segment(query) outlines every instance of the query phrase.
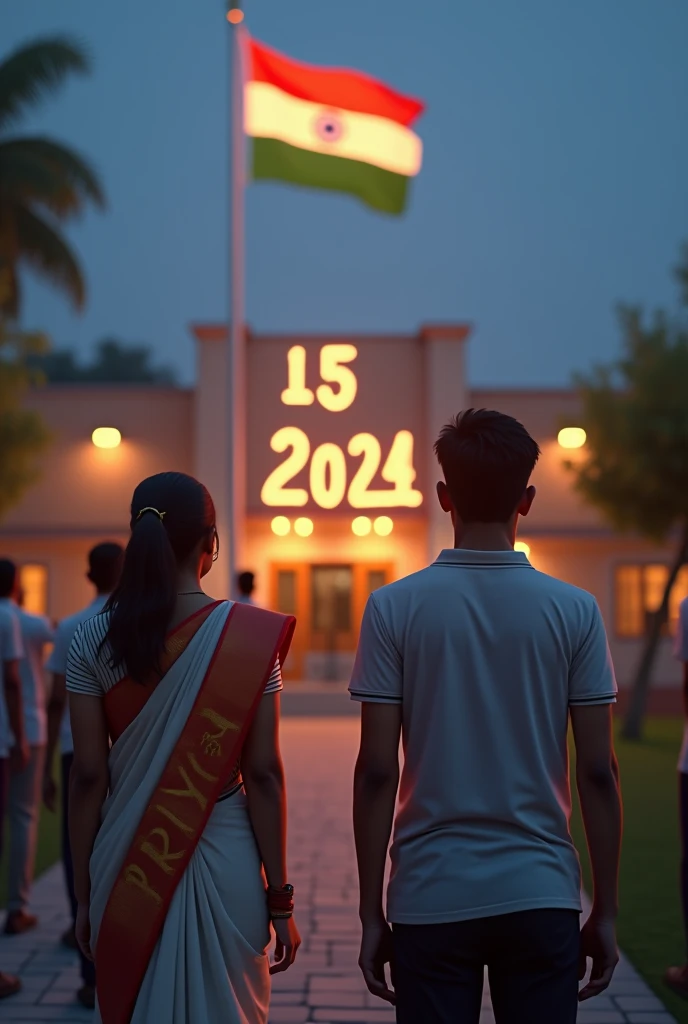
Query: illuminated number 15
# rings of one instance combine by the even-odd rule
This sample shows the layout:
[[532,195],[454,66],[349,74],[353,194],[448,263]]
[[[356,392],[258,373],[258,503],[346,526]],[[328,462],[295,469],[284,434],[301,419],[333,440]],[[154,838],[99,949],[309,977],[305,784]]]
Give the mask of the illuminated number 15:
[[[352,362],[358,355],[357,349],[354,345],[342,343],[324,345],[320,351],[320,377],[325,383],[318,386],[315,393],[306,386],[306,349],[300,345],[292,346],[287,353],[288,375],[288,386],[281,394],[282,403],[291,406],[307,406],[313,404],[315,397],[326,410],[334,412],[342,411],[351,406],[357,394],[357,378],[352,369],[345,364]],[[333,389],[332,384],[338,385],[338,390]]]

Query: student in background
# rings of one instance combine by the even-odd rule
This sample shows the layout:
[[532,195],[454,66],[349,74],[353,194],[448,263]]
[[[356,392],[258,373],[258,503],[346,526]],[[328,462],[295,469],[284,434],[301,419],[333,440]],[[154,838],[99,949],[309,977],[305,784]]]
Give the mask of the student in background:
[[[28,763],[30,754],[25,735],[19,662],[23,655],[19,620],[11,601],[0,599],[0,857],[3,853],[4,823],[7,807],[10,771],[22,772]],[[0,971],[0,999],[16,994],[22,988],[19,978]]]
[[239,603],[254,604],[253,595],[255,588],[255,577],[253,573],[248,571],[243,571],[237,575],[237,586],[239,595],[237,599]]
[[24,655],[19,662],[26,739],[30,750],[29,760],[24,770],[11,773],[8,800],[10,833],[9,846],[8,911],[4,931],[10,935],[22,934],[38,925],[38,918],[27,910],[34,871],[47,735],[45,679],[43,666],[45,646],[53,641],[53,630],[47,618],[28,613],[21,607],[22,601],[17,566],[11,561],[3,558],[0,562],[0,600],[10,605],[18,617]]
[[[688,597],[681,602],[679,610],[679,619],[675,650],[676,659],[682,664],[683,680],[684,713],[685,717],[684,736],[678,764],[678,781],[681,845],[682,849],[681,872],[681,891],[683,920],[686,940],[688,944]],[[688,964],[670,967],[665,974],[665,983],[684,998],[688,998]]]
[[[88,578],[95,588],[96,594],[92,602],[82,610],[62,621],[56,631],[55,644],[47,665],[48,670],[52,672],[52,690],[48,710],[48,741],[43,790],[45,804],[51,811],[56,808],[57,787],[53,774],[53,768],[58,738],[61,746],[62,848],[64,871],[72,915],[72,925],[63,937],[63,943],[78,950],[74,932],[77,904],[74,888],[73,865],[68,830],[69,779],[73,758],[73,743],[67,707],[66,690],[67,658],[72,639],[79,626],[102,611],[120,579],[124,550],[121,544],[106,542],[93,547],[88,557]],[[95,1006],[95,967],[80,951],[82,986],[77,994],[80,1002],[89,1008]]]

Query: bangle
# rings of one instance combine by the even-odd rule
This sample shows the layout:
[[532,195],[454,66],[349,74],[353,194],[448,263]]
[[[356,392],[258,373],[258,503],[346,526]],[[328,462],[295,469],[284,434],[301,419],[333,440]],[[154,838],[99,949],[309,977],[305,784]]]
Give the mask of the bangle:
[[294,889],[292,885],[287,884],[279,888],[268,886],[267,893],[268,910],[271,918],[275,919],[288,918],[293,915],[294,907]]

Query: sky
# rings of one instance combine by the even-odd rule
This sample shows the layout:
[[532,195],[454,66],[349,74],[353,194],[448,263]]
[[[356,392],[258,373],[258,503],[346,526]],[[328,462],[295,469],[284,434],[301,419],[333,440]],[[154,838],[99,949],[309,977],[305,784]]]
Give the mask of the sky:
[[[415,126],[424,143],[424,163],[403,218],[386,218],[347,196],[260,182],[247,189],[247,320],[256,332],[414,332],[423,322],[472,322],[468,369],[472,385],[556,386],[569,384],[572,373],[618,356],[620,340],[614,310],[618,301],[675,309],[677,297],[671,273],[681,241],[688,238],[688,97],[688,4],[683,0],[518,0],[346,0],[245,0],[246,26],[255,37],[304,62],[359,68],[426,102],[428,110]],[[50,134],[86,154],[102,175],[109,201],[106,214],[94,212],[66,230],[87,271],[88,303],[83,314],[74,314],[62,296],[26,277],[23,323],[48,331],[57,347],[70,346],[85,354],[104,335],[149,345],[188,382],[194,375],[194,350],[189,323],[225,319],[228,307],[229,33],[222,0],[120,0],[115,5],[82,0],[26,0],[3,7],[0,54],[34,37],[58,33],[76,36],[89,46],[95,68],[90,78],[76,78],[22,123],[22,131]]]

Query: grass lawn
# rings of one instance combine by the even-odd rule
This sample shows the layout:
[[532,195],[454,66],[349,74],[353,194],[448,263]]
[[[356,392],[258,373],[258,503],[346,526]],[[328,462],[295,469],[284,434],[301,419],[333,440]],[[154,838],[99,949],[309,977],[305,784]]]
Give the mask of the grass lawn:
[[[619,943],[633,964],[680,1022],[688,1024],[688,1004],[665,988],[661,979],[667,965],[684,963],[686,955],[680,909],[678,870],[679,855],[677,776],[676,766],[682,733],[682,722],[677,719],[654,718],[648,721],[643,743],[630,743],[620,739],[617,743],[625,810],[624,848],[621,865]],[[582,826],[576,809],[573,824],[574,837],[580,849],[584,849]],[[590,891],[590,874],[586,855],[582,859],[586,890]]]

